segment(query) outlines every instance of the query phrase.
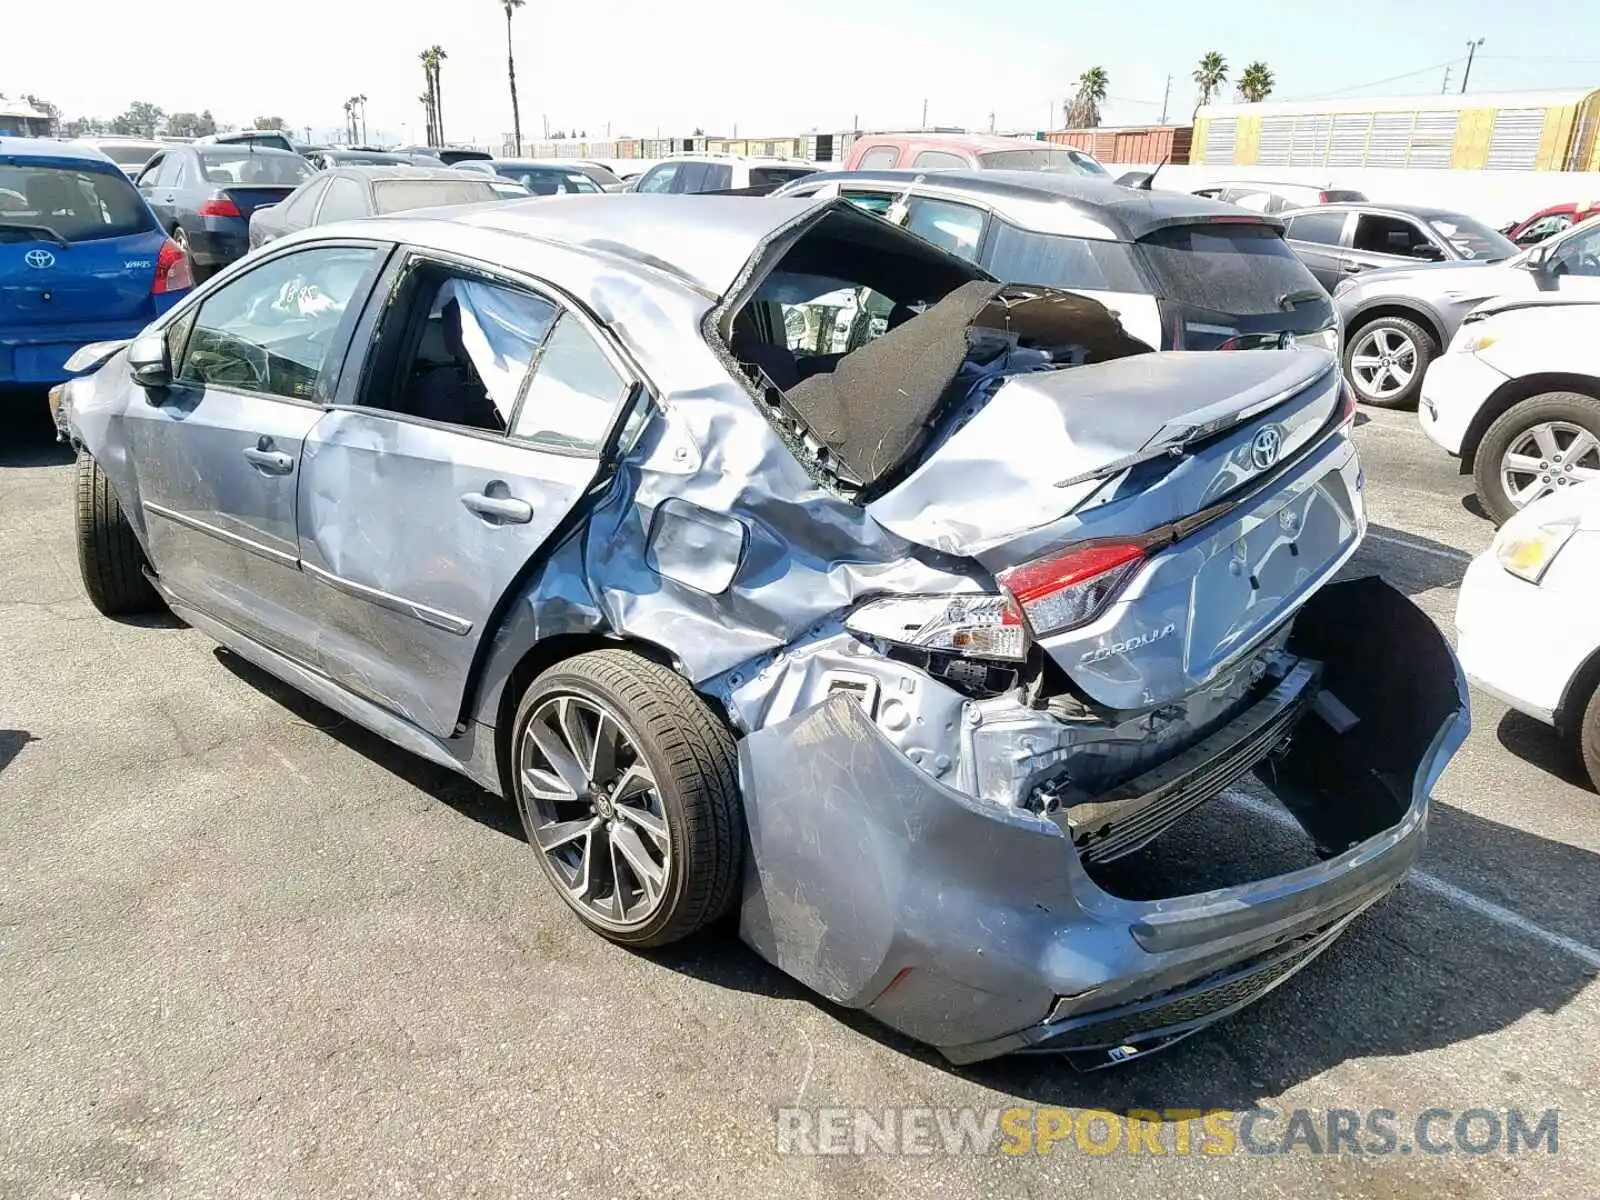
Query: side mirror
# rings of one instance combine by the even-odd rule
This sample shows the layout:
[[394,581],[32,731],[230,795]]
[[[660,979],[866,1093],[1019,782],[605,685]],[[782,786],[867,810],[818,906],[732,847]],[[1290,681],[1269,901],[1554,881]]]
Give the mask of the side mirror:
[[1441,248],[1430,242],[1421,242],[1413,245],[1410,252],[1412,256],[1427,261],[1439,262],[1445,260],[1445,253]]
[[1548,272],[1553,248],[1549,242],[1541,241],[1533,246],[1526,252],[1522,265],[1531,272],[1537,274],[1542,274]]
[[135,382],[145,388],[165,387],[172,380],[172,367],[165,337],[160,334],[147,334],[135,339],[129,346],[126,353],[129,372]]

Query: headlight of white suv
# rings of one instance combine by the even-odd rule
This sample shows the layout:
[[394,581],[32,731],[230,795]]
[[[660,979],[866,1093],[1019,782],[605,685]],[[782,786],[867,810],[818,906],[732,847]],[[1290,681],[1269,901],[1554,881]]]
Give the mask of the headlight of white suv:
[[1464,326],[1450,347],[1452,352],[1465,353],[1476,353],[1494,344],[1499,338],[1492,332],[1471,326]]
[[1573,516],[1534,523],[1520,521],[1514,516],[1496,535],[1493,548],[1496,559],[1505,570],[1533,584],[1539,583],[1560,551],[1575,533],[1580,523],[1579,517]]

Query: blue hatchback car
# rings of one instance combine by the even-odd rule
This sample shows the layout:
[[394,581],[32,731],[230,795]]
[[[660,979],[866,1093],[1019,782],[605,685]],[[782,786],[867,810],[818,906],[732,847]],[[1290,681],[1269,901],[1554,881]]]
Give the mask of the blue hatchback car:
[[49,139],[0,138],[0,385],[49,385],[68,379],[67,360],[85,343],[131,338],[180,299],[193,285],[190,263],[117,164],[96,150]]

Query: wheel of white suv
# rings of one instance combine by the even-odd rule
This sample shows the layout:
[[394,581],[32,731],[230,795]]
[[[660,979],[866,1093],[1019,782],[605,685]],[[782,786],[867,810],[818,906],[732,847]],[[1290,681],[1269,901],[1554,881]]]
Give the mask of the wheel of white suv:
[[1473,462],[1474,489],[1484,510],[1498,525],[1538,497],[1570,487],[1579,482],[1600,479],[1600,399],[1574,392],[1550,392],[1531,397],[1514,405],[1491,424],[1478,445]]
[[523,828],[552,887],[588,927],[614,942],[637,948],[661,946],[689,936],[722,916],[732,905],[741,880],[744,838],[733,738],[726,727],[680,676],[667,668],[626,650],[603,650],[568,659],[540,675],[523,695],[514,721],[511,748],[512,785]]
[[95,608],[107,616],[123,616],[159,610],[164,606],[160,596],[144,573],[148,561],[106,475],[91,456],[80,451],[77,459],[74,515],[78,562],[85,589]]
[[1345,374],[1360,400],[1372,406],[1395,409],[1416,408],[1426,369],[1439,351],[1438,344],[1427,330],[1416,323],[1401,317],[1384,316],[1361,326],[1347,339],[1344,360]]

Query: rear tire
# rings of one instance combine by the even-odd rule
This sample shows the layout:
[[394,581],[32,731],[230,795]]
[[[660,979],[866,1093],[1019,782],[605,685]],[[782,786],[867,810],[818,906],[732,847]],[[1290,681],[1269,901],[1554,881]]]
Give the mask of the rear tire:
[[1582,764],[1594,789],[1600,792],[1600,686],[1597,686],[1590,697],[1577,730],[1577,747]]
[[[1386,409],[1416,409],[1427,367],[1439,353],[1440,346],[1431,333],[1416,322],[1400,317],[1383,316],[1363,324],[1347,338],[1343,360],[1344,374],[1362,403]],[[1380,360],[1383,365],[1373,366],[1373,360]]]
[[[1498,526],[1539,495],[1568,488],[1580,479],[1579,471],[1600,470],[1600,399],[1574,392],[1553,392],[1534,396],[1513,405],[1489,426],[1475,451],[1473,465],[1475,491],[1482,507]],[[1576,461],[1557,462],[1551,455],[1540,456],[1540,441],[1554,445],[1558,453],[1577,448]],[[1519,472],[1514,467],[1522,462],[1533,468],[1542,463],[1545,469]],[[1579,444],[1580,435],[1588,434],[1590,445]]]
[[108,479],[91,456],[80,451],[76,465],[75,529],[78,559],[85,590],[96,609],[106,616],[121,616],[158,611],[164,606],[160,596],[143,571],[149,564]]
[[744,834],[734,740],[728,728],[682,678],[669,669],[626,650],[604,650],[578,655],[545,671],[526,689],[513,720],[508,779],[526,835],[552,888],[592,931],[633,949],[663,946],[692,935],[730,911],[742,881]]

